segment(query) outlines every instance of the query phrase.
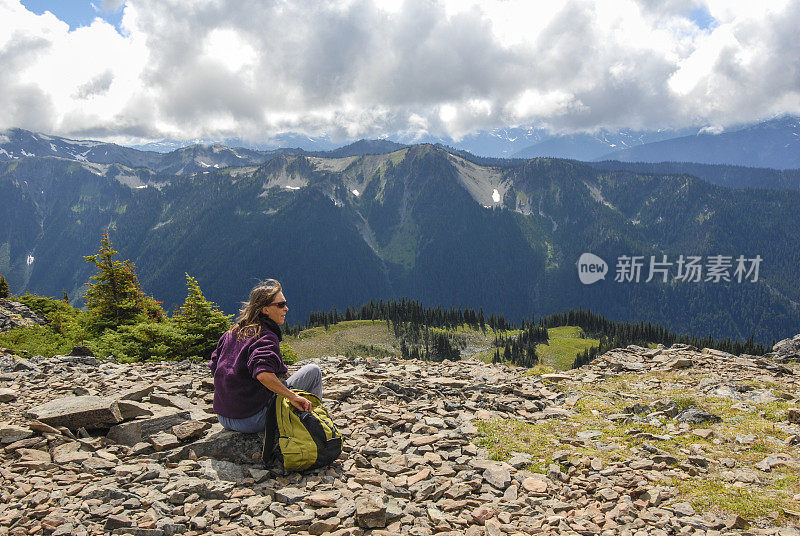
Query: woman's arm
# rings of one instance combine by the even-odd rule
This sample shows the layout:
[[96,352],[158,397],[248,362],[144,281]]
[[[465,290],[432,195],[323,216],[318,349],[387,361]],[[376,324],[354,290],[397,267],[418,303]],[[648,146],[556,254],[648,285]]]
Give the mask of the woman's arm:
[[274,373],[264,371],[257,374],[256,379],[273,392],[288,399],[292,405],[301,411],[309,411],[313,408],[311,402],[305,398],[298,395],[286,387],[277,377]]
[[216,345],[215,349],[212,353],[209,364],[212,374],[216,374],[215,373],[217,366],[219,355],[222,349],[224,343],[223,342],[225,338],[225,333],[220,338],[217,345]]

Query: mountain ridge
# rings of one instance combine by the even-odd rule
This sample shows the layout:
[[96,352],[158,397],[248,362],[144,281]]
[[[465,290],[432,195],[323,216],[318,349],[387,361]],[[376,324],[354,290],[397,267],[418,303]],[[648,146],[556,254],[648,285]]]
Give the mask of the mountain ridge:
[[[429,143],[467,152],[482,158],[513,158],[552,157],[582,160],[667,161],[732,164],[780,169],[800,168],[800,164],[795,156],[800,127],[800,117],[787,115],[759,122],[730,127],[725,132],[709,126],[659,130],[601,129],[595,132],[565,134],[538,127],[510,127],[472,133],[457,139],[427,135],[420,136],[398,133],[393,141],[385,137],[369,140],[363,139],[338,147],[325,138],[313,139],[298,135],[281,136],[279,145],[255,144],[234,138],[221,141],[198,141],[190,145],[178,142],[158,142],[132,147],[125,147],[100,141],[74,140],[16,129],[0,132],[0,159],[34,154],[38,156],[60,156],[106,163],[115,158],[114,162],[134,167],[144,165],[153,169],[168,155],[180,154],[191,148],[205,148],[204,158],[214,160],[211,148],[219,146],[231,148],[227,155],[228,165],[260,164],[277,154],[304,154],[322,156],[348,156],[397,150],[403,146]],[[18,141],[25,137],[29,138],[23,147],[8,147],[12,137]],[[711,149],[723,156],[712,162],[707,158]],[[188,167],[187,172],[200,170],[202,160]],[[204,161],[208,168],[223,161]],[[166,167],[160,171],[176,172]],[[63,150],[71,144],[71,150]]]

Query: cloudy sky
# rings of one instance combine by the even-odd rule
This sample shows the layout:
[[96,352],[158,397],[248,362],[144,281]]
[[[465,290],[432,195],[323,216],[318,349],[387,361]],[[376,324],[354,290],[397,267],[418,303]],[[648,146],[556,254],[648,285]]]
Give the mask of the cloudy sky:
[[542,0],[430,1],[346,0],[342,1],[136,0],[58,1],[0,0],[0,128],[17,127],[68,136],[126,140],[241,138],[256,142],[287,131],[341,140],[401,133],[459,137],[477,130],[508,126],[544,126],[560,133],[622,127],[649,129],[702,125],[725,126],[800,111],[800,0]]

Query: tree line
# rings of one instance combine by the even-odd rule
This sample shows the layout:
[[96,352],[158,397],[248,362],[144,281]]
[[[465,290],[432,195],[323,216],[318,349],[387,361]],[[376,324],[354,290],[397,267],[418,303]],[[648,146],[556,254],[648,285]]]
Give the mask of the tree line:
[[[526,367],[532,367],[539,363],[539,357],[536,351],[537,344],[546,344],[549,340],[549,335],[546,327],[532,322],[527,323],[523,319],[519,334],[511,337],[505,332],[500,332],[495,335],[494,345],[496,348],[492,363],[506,362]],[[502,347],[502,355],[500,351]]]
[[[103,357],[113,356],[122,361],[137,361],[171,359],[204,359],[210,356],[219,338],[230,326],[230,317],[205,298],[196,279],[186,273],[187,294],[183,304],[169,316],[157,299],[144,293],[137,276],[135,264],[129,260],[120,260],[107,232],[102,237],[98,253],[84,257],[87,262],[93,264],[97,271],[87,284],[85,311],[71,307],[67,295],[60,299],[39,296],[28,293],[15,298],[48,319],[48,325],[17,329],[0,334],[0,346],[6,346],[14,350],[49,355],[69,353],[74,346],[86,346],[96,355]],[[0,288],[7,297],[7,289],[0,284]]]
[[710,335],[702,337],[692,334],[678,334],[661,325],[650,322],[626,322],[610,320],[600,314],[582,308],[545,316],[536,321],[523,319],[519,325],[508,321],[501,315],[490,314],[487,318],[482,309],[461,308],[425,307],[419,301],[403,298],[395,300],[370,301],[357,308],[348,306],[343,313],[334,308],[328,311],[313,311],[305,322],[287,328],[292,335],[304,329],[329,326],[342,321],[357,320],[386,321],[388,327],[401,342],[401,353],[405,357],[433,360],[460,359],[460,352],[456,343],[458,337],[454,330],[464,325],[484,333],[491,329],[494,333],[494,362],[506,362],[528,367],[536,365],[539,361],[535,345],[548,342],[548,328],[578,325],[589,338],[599,339],[599,344],[576,355],[572,368],[581,367],[608,350],[633,345],[661,344],[668,346],[678,343],[688,344],[699,348],[712,348],[734,354],[762,355],[770,351],[768,347],[755,342],[753,335],[743,342],[729,338],[716,339]]
[[677,343],[687,344],[700,348],[712,348],[733,354],[763,355],[772,349],[754,341],[752,334],[745,342],[728,338],[716,339],[710,335],[703,337],[687,334],[677,334],[660,325],[642,321],[637,323],[612,321],[597,313],[579,308],[579,309],[547,316],[540,319],[539,323],[546,328],[564,326],[579,326],[589,337],[599,339],[599,346],[585,351],[577,356],[572,368],[577,368],[589,362],[597,356],[611,349],[634,345],[662,344],[667,347]]
[[477,312],[471,308],[444,308],[439,305],[432,307],[424,307],[420,301],[404,298],[387,300],[371,301],[363,304],[357,309],[347,306],[343,313],[334,306],[330,311],[312,311],[305,322],[291,327],[293,335],[303,329],[332,325],[342,321],[361,320],[387,320],[399,324],[412,324],[447,329],[453,329],[464,324],[486,333],[487,327],[493,331],[514,329],[513,324],[500,315],[485,316],[482,307]]

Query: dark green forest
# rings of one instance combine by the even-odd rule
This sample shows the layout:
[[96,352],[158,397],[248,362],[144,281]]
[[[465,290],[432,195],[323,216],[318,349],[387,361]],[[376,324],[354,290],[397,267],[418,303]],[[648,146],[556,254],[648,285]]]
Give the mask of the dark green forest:
[[716,164],[705,164],[689,162],[662,162],[658,163],[636,162],[603,161],[601,162],[590,162],[586,164],[596,169],[611,171],[630,171],[641,174],[668,175],[691,175],[717,185],[733,188],[741,188],[783,190],[800,190],[800,169],[782,169],[758,168]]

